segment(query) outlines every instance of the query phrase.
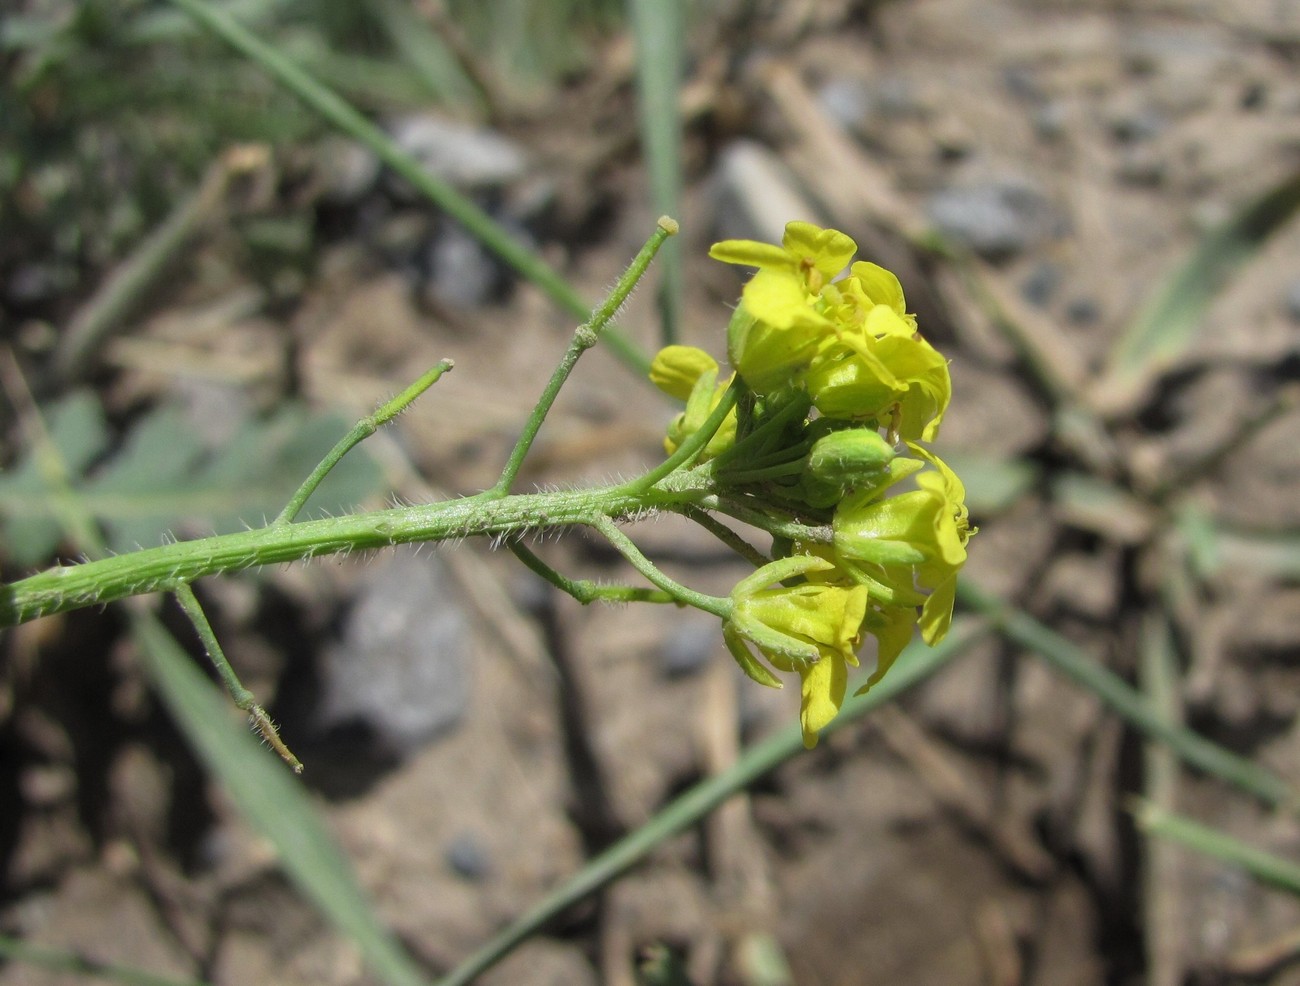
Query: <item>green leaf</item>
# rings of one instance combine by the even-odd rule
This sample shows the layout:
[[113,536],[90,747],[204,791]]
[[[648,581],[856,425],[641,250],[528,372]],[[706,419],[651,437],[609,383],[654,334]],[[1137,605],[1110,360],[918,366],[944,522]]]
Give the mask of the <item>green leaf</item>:
[[[117,551],[158,544],[164,534],[182,525],[208,532],[237,531],[275,516],[349,425],[335,415],[313,415],[300,405],[284,405],[268,417],[244,419],[220,451],[207,450],[180,407],[160,406],[136,422],[119,451],[87,476],[86,468],[107,444],[107,432],[98,405],[84,395],[56,407],[49,414],[51,437],[72,474],[69,480],[84,507],[106,530],[110,545]],[[27,456],[13,473],[0,477],[0,511],[8,550],[15,564],[34,565],[50,555],[61,537],[56,508],[33,456]],[[355,450],[334,468],[307,505],[306,513],[344,513],[379,488],[382,476],[370,457]]]
[[1286,530],[1267,533],[1237,530],[1217,522],[1205,512],[1192,508],[1184,511],[1178,516],[1178,527],[1196,575],[1203,579],[1221,577],[1225,570],[1263,574],[1279,580],[1294,582],[1300,580],[1300,532]]
[[[63,528],[50,501],[50,484],[38,456],[29,454],[12,469],[0,475],[0,529],[3,533],[5,553],[14,564],[24,566],[39,564],[53,554],[62,537]],[[75,475],[85,470],[108,446],[109,435],[102,408],[97,398],[90,391],[78,391],[64,397],[46,411],[44,418],[51,442],[64,467]]]
[[428,19],[406,0],[378,0],[372,5],[375,15],[383,26],[395,48],[411,71],[426,87],[430,95],[452,105],[472,104],[480,95],[445,44],[431,28]]

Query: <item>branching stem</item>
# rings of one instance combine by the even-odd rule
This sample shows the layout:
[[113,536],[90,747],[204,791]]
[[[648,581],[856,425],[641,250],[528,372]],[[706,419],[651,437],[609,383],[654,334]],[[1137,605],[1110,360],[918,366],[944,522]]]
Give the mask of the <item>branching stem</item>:
[[606,517],[593,518],[590,524],[597,530],[649,581],[681,602],[726,619],[730,616],[732,608],[730,600],[697,592],[684,586],[667,576],[652,563],[626,534],[621,531],[613,521]]
[[533,409],[499,479],[489,492],[493,498],[507,495],[547,415],[581,355],[595,345],[648,267],[664,241],[678,230],[677,222],[667,217],[661,217],[655,231],[619,279],[608,297],[592,313],[590,318],[576,330],[568,349],[553,373],[536,405]]
[[683,472],[653,488],[631,496],[616,486],[496,497],[486,495],[280,525],[161,546],[71,566],[57,566],[0,589],[0,626],[11,626],[45,615],[101,604],[136,594],[167,590],[205,576],[331,554],[386,547],[406,543],[509,534],[531,529],[590,523],[597,517],[617,519],[693,501],[709,493],[707,479]]
[[640,602],[661,603],[675,603],[679,601],[670,594],[658,589],[620,585],[605,585],[586,580],[569,579],[547,564],[515,537],[507,543],[509,549],[527,567],[548,582],[585,605],[597,601],[616,603]]
[[384,404],[373,414],[361,419],[328,453],[294,494],[286,506],[273,522],[273,526],[292,523],[307,501],[326,476],[349,451],[403,411],[454,366],[452,359],[443,359],[402,392]]

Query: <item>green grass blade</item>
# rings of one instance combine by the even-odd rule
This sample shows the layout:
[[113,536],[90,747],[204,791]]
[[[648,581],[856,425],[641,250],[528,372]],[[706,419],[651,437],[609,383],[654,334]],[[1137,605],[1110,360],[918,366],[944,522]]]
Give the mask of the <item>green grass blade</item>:
[[428,18],[407,0],[378,0],[373,6],[374,11],[401,57],[422,80],[432,94],[453,105],[473,105],[481,96],[472,81],[468,79],[447,47],[432,29]]
[[[661,214],[678,217],[681,191],[681,124],[678,108],[684,29],[684,13],[681,0],[627,0],[637,53],[637,84],[641,135],[655,209]],[[663,346],[675,342],[679,333],[684,275],[681,247],[676,243],[668,243],[662,255],[660,295]]]
[[[420,166],[414,158],[404,152],[379,128],[347,102],[207,0],[169,0],[244,55],[255,62],[323,118],[374,152],[379,158],[526,279],[534,283],[554,301],[575,316],[585,318],[592,309],[565,280],[467,198]],[[617,357],[642,377],[648,375],[649,361],[636,345],[611,328],[603,337]]]
[[131,967],[99,961],[71,951],[31,943],[7,936],[0,936],[0,957],[15,963],[21,963],[81,977],[92,977],[131,986],[206,986],[201,981],[188,979],[183,980],[159,975]]
[[1131,807],[1139,828],[1147,835],[1171,840],[1226,863],[1244,869],[1254,877],[1300,895],[1300,866],[1237,839],[1225,833],[1174,813],[1165,811],[1147,801],[1137,800]]
[[[804,751],[801,729],[796,722],[744,751],[735,764],[725,772],[701,782],[669,804],[646,823],[591,860],[583,869],[511,924],[441,980],[435,986],[465,986],[562,911],[624,873],[669,838],[698,821],[730,797],[781,764]],[[888,676],[867,694],[850,698],[824,735],[846,726],[929,677],[987,633],[986,625],[956,630],[933,649],[915,643],[906,650]]]
[[1161,284],[1138,314],[1112,352],[1109,369],[1110,382],[1122,393],[1131,388],[1141,389],[1143,383],[1172,362],[1190,346],[1203,323],[1209,304],[1235,272],[1262,247],[1269,237],[1287,223],[1300,207],[1300,173],[1295,173],[1246,206],[1226,223],[1206,235],[1189,258]]
[[960,582],[958,589],[958,600],[991,619],[1005,637],[1035,652],[1059,671],[1093,693],[1114,712],[1144,734],[1169,745],[1185,762],[1235,785],[1270,804],[1293,810],[1300,806],[1300,791],[1270,771],[1231,752],[1184,727],[1171,723],[1156,713],[1148,699],[1069,641],[1026,614],[996,599],[966,582]]
[[344,858],[293,775],[231,714],[230,707],[152,614],[134,609],[131,622],[150,679],[183,733],[242,813],[275,846],[284,869],[300,889],[339,930],[357,944],[369,966],[388,986],[418,986],[425,977],[379,920]]
[[[130,605],[131,629],[148,677],[181,731],[244,816],[270,840],[289,876],[328,919],[355,942],[365,960],[388,986],[418,986],[426,979],[378,918],[304,791],[283,765],[231,716],[229,706],[152,612],[139,605]],[[76,445],[59,446],[40,417],[17,367],[0,360],[0,376],[9,395],[17,395],[43,482],[63,506],[58,519],[68,534],[87,553],[103,557],[107,548],[94,520],[71,483],[70,460],[64,454]]]

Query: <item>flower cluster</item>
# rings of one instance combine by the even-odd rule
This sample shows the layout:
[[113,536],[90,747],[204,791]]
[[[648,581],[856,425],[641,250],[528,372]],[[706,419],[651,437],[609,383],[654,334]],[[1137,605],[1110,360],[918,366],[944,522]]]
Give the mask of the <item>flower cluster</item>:
[[703,426],[730,386],[739,387],[737,406],[706,444],[698,461],[708,461],[721,509],[754,524],[770,518],[776,558],[734,587],[723,629],[729,650],[749,677],[769,686],[780,682],[754,655],[754,648],[775,670],[799,674],[802,690],[801,721],[806,745],[812,746],[843,703],[849,666],[865,633],[877,638],[876,667],[862,691],[881,680],[918,627],[930,645],[945,636],[951,620],[956,579],[971,533],[962,483],[949,467],[923,445],[935,438],[952,395],[947,361],[919,334],[896,275],[870,262],[851,263],[856,243],[842,232],[793,221],[779,246],[735,239],[715,244],[709,255],[724,262],[757,268],[728,327],[728,356],[738,379],[721,381],[718,363],[698,348],[671,345],[656,356],[651,377],[660,388],[686,401],[686,410],[671,424],[665,446],[670,454]]

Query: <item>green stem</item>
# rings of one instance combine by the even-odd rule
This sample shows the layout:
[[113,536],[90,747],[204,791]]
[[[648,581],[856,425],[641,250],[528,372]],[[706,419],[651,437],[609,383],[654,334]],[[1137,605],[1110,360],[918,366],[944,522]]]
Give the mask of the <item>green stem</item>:
[[142,593],[164,591],[209,575],[342,552],[380,548],[398,544],[506,534],[528,529],[590,523],[595,516],[618,518],[698,500],[708,492],[706,479],[685,473],[644,492],[629,495],[618,486],[490,498],[479,496],[267,527],[156,547],[70,566],[58,566],[0,588],[0,626],[11,626],[41,616],[104,603]]
[[637,478],[616,488],[620,493],[635,495],[649,490],[674,471],[685,468],[704,448],[720,428],[726,417],[735,407],[743,385],[737,377],[721,398],[716,406],[697,431],[688,437],[663,463]]
[[524,565],[548,582],[585,605],[597,601],[617,603],[643,602],[656,603],[676,603],[677,599],[662,590],[620,585],[602,585],[586,580],[574,580],[566,577],[547,564],[518,540],[511,538],[507,546]]
[[800,542],[830,544],[834,538],[831,525],[807,525],[794,520],[783,520],[762,511],[751,508],[734,498],[711,496],[694,501],[702,508],[720,511],[743,522],[772,534]]
[[673,509],[678,513],[700,526],[757,568],[767,564],[770,560],[736,533],[707,512],[692,504],[687,504]]
[[273,526],[291,523],[326,476],[349,451],[403,411],[454,366],[452,359],[443,359],[402,392],[381,406],[375,413],[360,420],[328,453],[294,494],[286,506],[273,522]]
[[[591,308],[564,279],[515,239],[480,208],[431,173],[347,102],[208,0],[170,0],[174,4],[261,67],[333,125],[367,147],[398,174],[469,231],[481,243],[527,279],[540,287],[549,297],[576,316],[585,317]],[[633,343],[611,329],[604,337],[618,358],[641,377],[649,373],[649,360]]]
[[297,773],[302,773],[303,765],[285,744],[268,713],[256,700],[255,695],[243,685],[227,658],[192,588],[186,583],[173,588],[173,593],[197,633],[210,661],[225,685],[234,704],[248,715],[250,721],[270,747]]
[[1267,769],[1229,751],[1192,731],[1159,715],[1148,699],[1070,642],[1021,611],[979,590],[966,581],[958,581],[958,599],[989,618],[1004,636],[1035,652],[1054,667],[1096,695],[1112,710],[1147,736],[1167,744],[1186,762],[1235,785],[1272,805],[1295,811],[1300,807],[1300,790]]
[[682,602],[725,619],[731,615],[732,604],[729,599],[707,595],[688,588],[673,580],[657,568],[639,549],[632,540],[617,527],[612,520],[605,517],[598,517],[589,522],[650,582]]
[[[527,911],[438,982],[434,986],[465,986],[568,908],[635,866],[671,837],[693,825],[723,803],[784,762],[805,753],[800,727],[795,722],[743,751],[737,761],[724,772],[695,785],[659,811],[654,817],[588,862],[584,868]],[[824,737],[849,725],[923,681],[987,634],[987,627],[975,627],[952,633],[932,649],[916,643],[908,647],[888,676],[866,694],[849,698],[834,721],[823,732]]]
[[498,481],[489,492],[490,496],[501,497],[508,493],[541,426],[582,353],[594,346],[637,283],[645,273],[664,241],[678,231],[677,223],[668,217],[661,217],[654,232],[622,275],[607,298],[574,333],[573,339],[531,413]]
[[805,463],[801,460],[752,469],[720,471],[720,476],[729,484],[737,485],[759,483],[768,480],[800,475],[805,469]]
[[1290,860],[1279,857],[1229,835],[1141,799],[1135,799],[1127,806],[1134,815],[1139,828],[1147,835],[1168,839],[1228,864],[1240,867],[1259,879],[1281,887],[1300,896],[1300,867]]

